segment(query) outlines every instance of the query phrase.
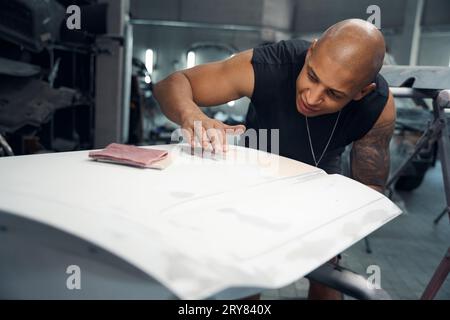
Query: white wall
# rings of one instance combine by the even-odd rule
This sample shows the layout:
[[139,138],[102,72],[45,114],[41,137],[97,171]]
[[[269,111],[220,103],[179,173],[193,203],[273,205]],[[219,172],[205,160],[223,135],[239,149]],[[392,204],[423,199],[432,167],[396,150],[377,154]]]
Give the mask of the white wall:
[[294,14],[293,10],[294,0],[131,0],[131,11],[134,18],[143,19],[168,20],[179,21],[227,24],[271,27],[287,30],[291,28]]
[[439,33],[426,33],[422,34],[421,41],[421,45],[419,53],[419,65],[440,66],[450,66],[450,32],[441,32]]

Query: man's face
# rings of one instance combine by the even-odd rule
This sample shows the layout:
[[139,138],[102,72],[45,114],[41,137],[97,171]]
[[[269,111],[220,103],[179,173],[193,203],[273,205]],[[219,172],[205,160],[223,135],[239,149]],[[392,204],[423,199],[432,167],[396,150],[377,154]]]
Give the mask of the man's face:
[[360,83],[346,66],[338,64],[333,61],[323,52],[317,48],[309,48],[304,65],[296,81],[296,103],[297,109],[301,114],[311,117],[336,112],[340,110],[355,97],[360,88]]

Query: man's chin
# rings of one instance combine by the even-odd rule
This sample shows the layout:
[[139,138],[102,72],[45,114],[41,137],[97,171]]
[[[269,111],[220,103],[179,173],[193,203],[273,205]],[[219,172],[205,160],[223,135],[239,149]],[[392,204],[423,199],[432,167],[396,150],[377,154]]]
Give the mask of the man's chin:
[[314,117],[320,115],[320,112],[314,111],[310,111],[306,109],[302,109],[301,107],[297,105],[297,111],[304,116],[310,117]]

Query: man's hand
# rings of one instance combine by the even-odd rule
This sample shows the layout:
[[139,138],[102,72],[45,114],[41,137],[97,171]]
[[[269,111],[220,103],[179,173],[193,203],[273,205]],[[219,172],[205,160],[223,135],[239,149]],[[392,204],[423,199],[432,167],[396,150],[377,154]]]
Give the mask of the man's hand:
[[190,144],[192,148],[198,146],[207,151],[212,151],[216,153],[225,152],[227,151],[227,136],[243,134],[246,129],[244,125],[237,125],[233,126],[227,125],[219,121],[208,117],[200,111],[185,117],[180,124],[183,131],[183,136]]

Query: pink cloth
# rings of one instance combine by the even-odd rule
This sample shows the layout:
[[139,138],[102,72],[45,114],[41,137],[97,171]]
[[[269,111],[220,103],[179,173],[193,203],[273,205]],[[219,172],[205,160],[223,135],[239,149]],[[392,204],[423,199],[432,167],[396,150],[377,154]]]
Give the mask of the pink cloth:
[[146,149],[122,144],[112,143],[103,150],[99,151],[92,151],[89,153],[89,157],[98,160],[130,165],[140,167],[152,167],[153,164],[164,159],[168,156],[168,152],[164,150],[150,149]]

